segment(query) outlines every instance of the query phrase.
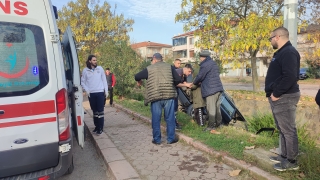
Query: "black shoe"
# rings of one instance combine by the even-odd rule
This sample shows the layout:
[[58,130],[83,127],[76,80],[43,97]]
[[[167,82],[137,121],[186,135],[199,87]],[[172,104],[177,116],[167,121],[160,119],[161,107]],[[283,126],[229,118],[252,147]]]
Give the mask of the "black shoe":
[[152,139],[152,143],[156,145],[160,145],[161,143],[162,142],[157,142],[153,140]]
[[98,135],[98,136],[102,134],[103,132],[103,130],[100,130],[95,133]]
[[173,144],[178,142],[179,140],[180,139],[176,137],[173,141],[169,142],[166,143],[168,144]]
[[95,127],[93,131],[91,132],[93,133],[97,133],[97,131],[98,131],[96,127]]

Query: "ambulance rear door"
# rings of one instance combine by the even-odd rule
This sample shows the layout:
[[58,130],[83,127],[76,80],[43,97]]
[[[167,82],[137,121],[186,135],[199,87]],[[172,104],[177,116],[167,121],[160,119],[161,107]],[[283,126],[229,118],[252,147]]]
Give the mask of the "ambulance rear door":
[[84,112],[82,104],[83,100],[83,92],[82,87],[80,83],[81,82],[80,78],[80,70],[76,47],[72,32],[70,27],[68,26],[63,36],[62,43],[63,50],[66,66],[66,73],[67,79],[71,84],[71,88],[69,85],[69,97],[70,101],[69,101],[72,114],[72,128],[76,136],[78,142],[81,147],[85,146],[84,145]]

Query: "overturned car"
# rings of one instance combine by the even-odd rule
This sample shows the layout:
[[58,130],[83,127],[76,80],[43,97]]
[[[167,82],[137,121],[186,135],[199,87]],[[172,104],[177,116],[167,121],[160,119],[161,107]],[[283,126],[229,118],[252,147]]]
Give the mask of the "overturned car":
[[[229,125],[243,128],[243,129],[247,130],[247,124],[245,119],[236,106],[231,97],[226,91],[223,91],[220,97],[220,101],[221,105],[220,107],[222,118],[222,123],[225,125]],[[182,88],[178,88],[179,109],[183,112],[184,112],[193,117],[194,119],[195,114],[193,106],[192,98],[190,97],[190,93],[188,93],[184,90]],[[207,112],[207,111],[204,106],[202,117],[204,120],[208,119]]]

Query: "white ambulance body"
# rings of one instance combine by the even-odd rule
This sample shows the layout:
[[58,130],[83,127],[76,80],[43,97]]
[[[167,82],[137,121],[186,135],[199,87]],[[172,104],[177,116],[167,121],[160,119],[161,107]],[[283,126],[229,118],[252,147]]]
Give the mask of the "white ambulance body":
[[59,38],[59,33],[56,23],[57,13],[50,0],[0,0],[0,180],[13,179],[35,179],[39,180],[54,179],[67,173],[71,173],[73,169],[73,136],[75,135],[80,146],[84,146],[84,132],[82,99],[82,88],[80,84],[79,65],[71,28],[66,29],[61,42]]

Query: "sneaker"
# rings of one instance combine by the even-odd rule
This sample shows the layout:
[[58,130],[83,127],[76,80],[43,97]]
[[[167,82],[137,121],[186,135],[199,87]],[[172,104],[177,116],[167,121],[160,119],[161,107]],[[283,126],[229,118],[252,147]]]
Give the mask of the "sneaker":
[[93,133],[97,133],[97,131],[98,131],[96,127],[95,127],[93,131],[91,132]]
[[276,156],[272,156],[268,158],[273,162],[278,163],[280,163],[286,160],[286,158],[285,158],[280,155]]
[[181,130],[182,128],[177,122],[176,125],[175,130]]
[[156,145],[160,145],[161,143],[162,142],[157,142],[153,140],[152,139],[152,143]]
[[103,132],[103,130],[98,130],[96,133],[98,136],[102,134]]
[[296,163],[291,163],[287,160],[284,160],[286,161],[283,161],[280,163],[275,164],[274,167],[275,170],[279,171],[283,172],[281,171],[292,170],[299,170],[299,165]]
[[169,142],[166,143],[168,144],[173,144],[178,142],[179,140],[180,139],[176,137],[173,141]]

